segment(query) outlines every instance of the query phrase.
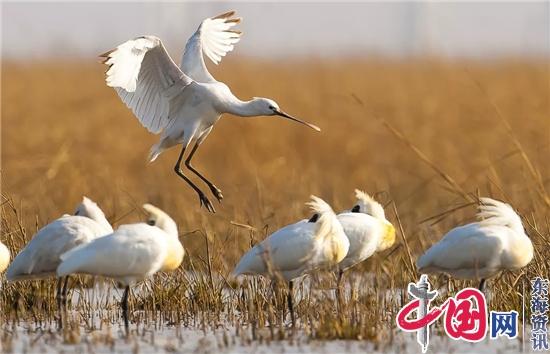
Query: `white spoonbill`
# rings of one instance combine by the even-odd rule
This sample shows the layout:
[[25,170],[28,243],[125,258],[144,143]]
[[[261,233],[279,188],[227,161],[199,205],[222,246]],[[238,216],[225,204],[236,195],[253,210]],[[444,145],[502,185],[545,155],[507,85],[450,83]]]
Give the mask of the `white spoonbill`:
[[128,299],[130,287],[137,282],[145,279],[160,271],[173,271],[179,267],[184,257],[184,249],[178,238],[177,224],[165,212],[152,205],[146,203],[143,207],[149,215],[147,223],[141,223],[122,225],[113,233],[76,248],[61,256],[62,261],[57,270],[57,275],[61,277],[77,273],[109,277],[124,285],[125,289],[121,303],[126,333],[127,335],[129,330],[128,315]]
[[289,285],[289,291],[287,299],[293,326],[295,322],[292,302],[293,280],[304,275],[308,272],[321,267],[335,265],[343,260],[348,251],[349,242],[337,217],[329,205],[318,197],[311,196],[312,200],[308,204],[315,213],[309,220],[304,219],[296,223],[283,227],[255,246],[243,256],[233,272],[235,277],[241,274],[254,275],[261,275],[275,279],[279,273]]
[[144,127],[154,134],[161,134],[160,141],[151,148],[150,161],[154,161],[163,151],[178,144],[182,144],[182,149],[174,169],[176,173],[190,185],[199,196],[201,206],[203,205],[211,212],[215,212],[213,205],[201,190],[183,173],[181,165],[186,148],[194,140],[194,146],[185,161],[185,166],[207,184],[213,194],[219,202],[224,198],[221,191],[191,165],[191,159],[200,145],[206,138],[222,114],[227,113],[244,117],[277,115],[306,125],[320,132],[318,127],[291,116],[281,110],[275,101],[265,98],[254,98],[249,101],[242,101],[233,95],[228,86],[215,80],[205,65],[204,54],[217,65],[228,52],[233,50],[235,44],[240,40],[241,32],[231,29],[240,22],[240,18],[233,18],[234,10],[215,17],[205,19],[187,42],[180,67],[171,59],[159,38],[152,36],[142,36],[126,42],[112,50],[101,55],[103,62],[110,67],[106,73],[106,84],[114,88],[122,100],[133,112]]
[[3,272],[7,267],[9,263],[10,259],[10,253],[7,247],[1,242],[0,243],[0,272]]
[[355,191],[357,202],[355,206],[350,210],[341,213],[337,216],[350,243],[349,250],[344,259],[338,265],[339,269],[337,293],[339,298],[340,285],[343,273],[347,269],[365,260],[370,257],[376,252],[382,251],[392,246],[395,241],[395,229],[391,223],[386,219],[383,207],[374,199],[365,193],[356,189]]
[[472,223],[452,229],[437,243],[430,248],[425,253],[417,262],[417,267],[420,273],[444,273],[460,279],[481,279],[479,290],[483,290],[486,279],[494,276],[504,270],[515,270],[525,266],[533,259],[533,246],[523,227],[520,216],[508,204],[489,198],[480,198],[480,203],[478,217],[480,221]]
[[[99,206],[87,197],[83,197],[82,201],[72,216],[66,214],[40,229],[32,239],[19,253],[8,268],[6,276],[9,281],[40,279],[56,276],[56,270],[61,261],[60,256],[75,247],[112,232],[113,230]],[[58,279],[57,298],[59,308],[66,300],[68,277],[66,277],[62,288],[62,279]]]

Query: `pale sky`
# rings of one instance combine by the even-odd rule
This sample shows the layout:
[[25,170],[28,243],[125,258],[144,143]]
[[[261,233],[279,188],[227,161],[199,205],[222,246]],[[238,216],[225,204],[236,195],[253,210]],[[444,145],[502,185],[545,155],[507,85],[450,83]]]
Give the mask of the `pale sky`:
[[138,35],[155,34],[163,39],[169,51],[178,58],[187,39],[203,19],[233,9],[244,19],[240,27],[244,35],[235,52],[248,56],[275,57],[359,55],[383,55],[396,56],[419,55],[427,53],[450,57],[527,56],[550,56],[550,1],[536,2],[376,2],[348,3],[306,2],[267,3],[223,1],[225,2],[145,3],[84,2],[74,3],[28,3],[14,2],[2,4],[2,57],[13,59],[37,59],[60,56],[69,57],[93,57],[97,54]]

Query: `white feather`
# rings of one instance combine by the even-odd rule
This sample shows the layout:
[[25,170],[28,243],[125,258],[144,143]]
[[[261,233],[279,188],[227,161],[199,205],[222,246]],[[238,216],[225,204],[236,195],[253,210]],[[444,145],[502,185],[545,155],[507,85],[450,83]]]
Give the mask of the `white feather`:
[[[149,160],[153,161],[165,150],[180,144],[185,148],[194,140],[199,144],[204,140],[222,114],[227,113],[245,117],[278,115],[320,131],[319,127],[283,113],[275,101],[265,98],[257,98],[247,101],[239,100],[225,84],[217,81],[210,75],[204,63],[203,53],[216,63],[231,50],[240,37],[240,33],[230,29],[238,23],[231,12],[204,20],[200,27],[188,41],[182,61],[182,71],[171,59],[159,38],[152,36],[143,36],[127,41],[113,50],[101,55],[109,68],[106,74],[106,81],[108,86],[114,87],[120,98],[132,111],[143,126],[153,133],[162,133],[159,141],[150,150]],[[215,212],[213,205],[204,194],[197,192],[203,205],[211,212]],[[217,193],[216,197],[221,199],[221,193]]]
[[106,59],[104,63],[110,67],[106,73],[106,82],[108,86],[115,88],[121,99],[132,111],[143,125],[152,133],[160,133],[171,119],[169,115],[171,99],[183,92],[193,81],[183,73],[171,59],[159,38],[152,36],[143,36],[126,42],[120,45],[113,50],[103,55]]
[[337,218],[330,206],[319,198],[312,196],[312,200],[309,204],[315,213],[320,213],[316,222],[309,222],[305,220],[286,226],[272,234],[262,242],[254,247],[243,256],[233,272],[234,275],[247,274],[257,274],[272,277],[279,273],[287,280],[291,280],[319,267],[337,264],[345,255],[349,247],[349,243]]
[[0,272],[3,272],[7,267],[9,263],[10,259],[10,253],[8,249],[4,244],[0,242]]
[[131,225],[125,225],[119,228],[113,233],[70,251],[62,256],[63,261],[56,270],[59,277],[78,273],[82,274],[99,275],[114,278],[127,285],[131,285],[155,273],[161,268],[167,252],[167,243],[163,232],[158,228],[142,223]]
[[479,279],[492,277],[503,270],[515,270],[525,266],[533,259],[533,247],[529,238],[525,233],[519,217],[509,205],[489,198],[481,198],[480,212],[478,217],[487,219],[455,228],[448,232],[440,241],[427,250],[423,256],[418,259],[417,266],[420,272],[431,273],[447,273],[457,278],[468,279]]
[[154,274],[165,267],[168,261],[174,268],[180,265],[184,255],[184,249],[178,239],[177,227],[175,223],[165,212],[147,203],[143,208],[150,214],[150,220],[156,225],[152,226],[144,223],[140,223],[120,226],[116,231],[104,237],[96,239],[89,243],[75,248],[61,256],[62,261],[56,271],[59,277],[77,273],[102,276],[113,278],[126,285],[131,285]]
[[234,46],[240,39],[241,33],[231,29],[241,21],[237,18],[233,18],[234,12],[233,11],[214,17],[205,19],[201,24],[193,35],[187,42],[181,64],[181,70],[197,82],[217,82],[209,72],[205,64],[203,53],[214,63],[218,64],[227,53],[233,50]]
[[38,279],[55,276],[55,271],[61,261],[60,257],[64,253],[80,245],[85,244],[95,239],[108,234],[113,231],[100,208],[88,198],[84,197],[83,201],[77,208],[78,215],[65,215],[40,229],[32,239],[19,253],[8,268],[6,276],[9,281],[28,279]]
[[350,243],[349,251],[343,261],[338,265],[341,270],[349,268],[371,257],[376,251],[380,251],[391,246],[395,240],[395,231],[393,226],[390,222],[386,220],[383,208],[376,200],[364,192],[356,189],[355,192],[359,209],[357,212],[345,211],[339,214],[338,218]]

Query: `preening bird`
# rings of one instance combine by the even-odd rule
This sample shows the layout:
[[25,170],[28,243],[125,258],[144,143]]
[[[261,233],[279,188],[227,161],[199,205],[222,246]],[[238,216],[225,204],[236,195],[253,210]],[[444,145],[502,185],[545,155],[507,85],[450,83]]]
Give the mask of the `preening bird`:
[[339,297],[341,279],[344,271],[349,268],[363,261],[372,256],[375,252],[384,250],[392,246],[395,241],[395,229],[391,223],[386,219],[383,207],[375,200],[364,192],[356,189],[355,191],[357,200],[356,204],[351,210],[340,213],[337,217],[343,228],[345,233],[349,240],[349,250],[346,256],[338,265],[339,271],[337,293]]
[[242,274],[253,275],[261,275],[271,278],[276,278],[279,274],[289,285],[289,291],[287,299],[293,325],[295,324],[292,300],[293,280],[304,275],[308,272],[322,267],[335,265],[343,260],[349,250],[349,242],[337,217],[329,205],[320,198],[312,196],[312,201],[308,203],[314,213],[312,217],[284,227],[270,235],[263,241],[255,246],[243,256],[233,272],[235,277]]
[[[66,214],[40,229],[26,246],[17,255],[9,267],[6,274],[8,281],[12,281],[47,278],[56,275],[56,269],[61,262],[60,255],[76,247],[113,232],[112,228],[99,206],[87,197],[83,197],[74,214],[70,216]],[[64,278],[64,283],[62,278],[58,279],[57,299],[59,308],[66,300],[68,277]]]
[[159,271],[173,271],[179,267],[184,257],[184,249],[179,240],[177,226],[173,219],[160,209],[150,204],[146,204],[142,206],[148,214],[148,223],[141,223],[122,225],[113,233],[76,248],[66,253],[61,256],[62,262],[57,269],[57,275],[61,277],[73,274],[85,274],[108,277],[113,279],[125,286],[124,292],[121,304],[123,312],[126,333],[128,334],[129,327],[128,316],[128,299],[130,287],[136,283],[149,277]]
[[241,32],[231,29],[241,21],[234,17],[234,10],[215,17],[205,19],[188,41],[179,68],[171,59],[160,39],[154,36],[142,36],[126,42],[112,50],[101,55],[103,63],[109,66],[105,76],[107,85],[114,88],[122,100],[132,111],[144,127],[154,134],[161,134],[160,141],[151,148],[150,161],[154,161],[163,151],[178,144],[182,144],[182,149],[174,169],[178,176],[185,180],[198,194],[201,206],[205,206],[210,212],[215,212],[213,205],[199,187],[194,184],[183,172],[181,164],[186,150],[190,143],[194,141],[193,147],[185,160],[185,166],[207,184],[214,196],[220,203],[223,198],[222,192],[218,188],[191,165],[191,161],[198,148],[208,135],[222,114],[227,113],[243,117],[276,115],[305,125],[320,132],[318,127],[294,117],[281,110],[276,102],[267,98],[254,98],[248,101],[243,101],[234,96],[227,85],[214,79],[206,67],[204,55],[217,65],[228,52],[233,50],[235,44],[240,40]]
[[510,205],[490,198],[480,198],[480,203],[478,217],[479,221],[455,228],[450,231],[437,243],[430,248],[425,253],[417,262],[417,267],[420,273],[444,273],[459,279],[468,279],[481,280],[479,289],[483,290],[486,279],[494,276],[504,270],[515,270],[526,266],[533,259],[533,246],[523,227],[520,216],[513,209]]
[[4,244],[0,242],[0,272],[3,272],[7,267],[9,263],[10,259],[10,253],[8,249]]

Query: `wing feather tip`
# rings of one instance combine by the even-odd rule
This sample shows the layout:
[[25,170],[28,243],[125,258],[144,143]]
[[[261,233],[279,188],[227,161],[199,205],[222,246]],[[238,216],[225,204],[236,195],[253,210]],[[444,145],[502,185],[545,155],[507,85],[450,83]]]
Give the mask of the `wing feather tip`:
[[234,15],[237,12],[234,10],[230,10],[230,11],[220,14],[211,18],[212,20],[219,19],[223,19],[228,18]]
[[112,49],[98,55],[98,57],[103,58],[109,58],[110,54],[114,52],[116,49],[117,48],[113,49]]
[[228,19],[223,22],[228,23],[233,23],[237,24],[241,22],[242,20],[243,19],[239,17],[239,18]]
[[224,31],[225,32],[232,33],[237,35],[240,36],[241,36],[243,32],[239,30],[233,30],[229,29]]

